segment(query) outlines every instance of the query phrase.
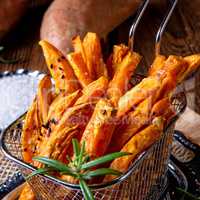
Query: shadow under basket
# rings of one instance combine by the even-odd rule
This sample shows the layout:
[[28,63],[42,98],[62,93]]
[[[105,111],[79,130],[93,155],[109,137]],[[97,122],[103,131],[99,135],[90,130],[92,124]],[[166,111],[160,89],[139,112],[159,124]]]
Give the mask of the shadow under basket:
[[[120,177],[108,183],[92,185],[89,186],[92,189],[95,199],[99,200],[102,199],[113,199],[120,200],[118,199],[135,200],[156,200],[160,198],[166,185],[165,178],[171,150],[171,146],[175,122],[180,114],[183,112],[186,106],[186,98],[184,92],[182,91],[176,93],[172,99],[172,104],[176,112],[176,116],[174,117],[166,128],[160,140],[153,145],[147,150],[138,156],[127,172]],[[53,177],[41,175],[37,175],[28,180],[29,183],[35,193],[37,199],[44,200],[78,200],[83,198],[79,185],[76,185],[68,183]],[[25,114],[3,131],[1,138],[1,149],[7,158],[18,164],[24,177],[36,169],[22,160],[20,137],[22,129],[23,121]]]

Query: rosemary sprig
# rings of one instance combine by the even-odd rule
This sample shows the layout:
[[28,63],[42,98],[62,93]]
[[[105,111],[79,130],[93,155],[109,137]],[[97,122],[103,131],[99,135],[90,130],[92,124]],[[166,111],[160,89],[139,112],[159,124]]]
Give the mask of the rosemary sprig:
[[109,154],[90,161],[90,158],[85,151],[85,144],[84,142],[80,148],[80,146],[77,140],[78,139],[72,139],[72,140],[74,155],[73,159],[71,159],[68,155],[67,158],[69,162],[70,163],[66,164],[56,160],[44,157],[34,157],[33,159],[45,165],[45,168],[41,168],[36,170],[30,174],[27,178],[30,178],[38,174],[49,174],[49,172],[59,172],[59,173],[68,175],[73,177],[79,181],[80,188],[86,200],[93,200],[94,198],[92,192],[86,182],[86,181],[91,179],[94,177],[108,175],[114,175],[118,176],[122,174],[121,172],[110,168],[102,168],[94,169],[96,166],[113,160],[120,157],[130,155],[130,153],[122,152],[118,152]]

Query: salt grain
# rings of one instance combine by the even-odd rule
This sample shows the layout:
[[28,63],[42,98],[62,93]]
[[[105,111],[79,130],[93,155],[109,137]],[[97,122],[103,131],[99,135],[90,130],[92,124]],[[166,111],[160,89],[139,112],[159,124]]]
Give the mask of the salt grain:
[[2,129],[9,125],[11,123],[26,111],[33,100],[35,96],[37,90],[37,86],[39,78],[38,73],[32,73],[28,74],[16,74],[4,76],[0,79],[0,128]]

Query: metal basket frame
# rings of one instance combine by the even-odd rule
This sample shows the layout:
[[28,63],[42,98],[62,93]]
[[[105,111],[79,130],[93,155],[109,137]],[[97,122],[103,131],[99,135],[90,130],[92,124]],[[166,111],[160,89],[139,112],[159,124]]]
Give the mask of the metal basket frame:
[[[136,171],[140,170],[141,166],[149,157],[151,158],[153,154],[155,154],[158,149],[161,151],[164,148],[162,143],[168,140],[170,140],[166,143],[165,148],[168,146],[166,150],[165,160],[162,160],[166,162],[162,167],[163,173],[163,179],[167,170],[167,166],[170,153],[170,142],[173,136],[173,130],[175,122],[178,118],[181,113],[185,110],[186,106],[186,98],[185,94],[182,90],[181,92],[175,94],[173,98],[173,103],[172,103],[175,108],[177,112],[164,131],[163,137],[149,148],[149,149],[140,154],[135,160],[127,172],[112,181],[106,183],[90,185],[90,188],[97,193],[99,192],[102,193],[102,190],[110,190],[114,186],[122,184],[128,180]],[[22,174],[26,175],[30,173],[36,169],[36,168],[29,164],[24,162],[24,161],[11,152],[12,146],[13,144],[6,143],[6,139],[12,130],[17,128],[21,130],[23,121],[25,114],[15,121],[3,131],[1,136],[0,143],[0,147],[3,152],[7,158],[14,162],[18,164],[22,170]],[[79,185],[68,183],[54,177],[46,175],[38,175],[37,178],[42,180],[43,184],[46,180],[48,183],[52,183],[63,188],[66,188],[67,190],[76,191],[80,194],[80,189]],[[155,199],[154,193],[157,193],[156,196],[157,199],[162,191],[162,186],[158,192],[158,188],[155,190],[155,182],[152,188],[148,195],[146,192],[144,196],[148,196],[148,200],[152,196],[154,197],[150,199]],[[157,181],[157,185],[163,186],[163,184],[161,179]],[[19,138],[18,139],[17,146],[20,146],[20,142]],[[35,183],[28,182],[34,187]],[[153,173],[152,169],[149,173]],[[19,137],[21,136],[19,135],[14,137]],[[140,80],[136,80],[137,83]],[[98,199],[103,199],[102,197]],[[138,79],[138,75],[137,77],[136,79]],[[50,198],[45,198],[48,199]]]
[[[139,155],[132,164],[125,174],[107,183],[89,185],[94,193],[95,199],[124,199],[145,200],[143,199],[153,200],[158,199],[162,193],[165,184],[165,177],[171,150],[171,144],[175,122],[180,114],[183,112],[186,107],[186,98],[184,92],[177,93],[173,100],[173,106],[177,112],[167,127],[165,127],[163,136],[154,144],[148,149]],[[46,175],[38,175],[30,179],[29,182],[35,192],[38,199],[83,199],[79,185],[68,183],[57,178]],[[36,168],[31,165],[26,163],[21,159],[22,157],[12,152],[12,145],[17,145],[20,149],[20,134],[22,122],[25,115],[24,115],[11,124],[10,126],[3,131],[0,140],[0,147],[6,157],[20,166],[24,175],[26,175],[35,170]],[[156,36],[156,47],[155,52],[157,56],[160,52],[160,45],[163,33],[167,23],[177,3],[177,0],[169,0],[170,4],[170,8],[166,14]],[[129,47],[133,49],[135,31],[140,20],[150,0],[144,0],[141,5],[129,33]],[[13,130],[16,131],[16,140],[18,139],[18,144],[13,144],[17,141],[12,141],[14,143],[6,144],[6,138]],[[133,186],[137,181],[141,184]],[[40,190],[40,194],[36,192]]]

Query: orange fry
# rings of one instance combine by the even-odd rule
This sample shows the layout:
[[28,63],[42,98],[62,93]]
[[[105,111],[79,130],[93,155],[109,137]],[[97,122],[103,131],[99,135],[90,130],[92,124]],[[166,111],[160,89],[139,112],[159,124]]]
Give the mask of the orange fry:
[[[148,148],[155,142],[159,139],[162,133],[163,125],[162,119],[158,118],[154,120],[155,122],[146,128],[139,132],[130,139],[121,150],[121,152],[128,152],[132,154],[130,155],[115,159],[112,163],[111,162],[110,168],[121,171],[123,173],[127,171],[130,165],[135,159],[138,155]],[[106,182],[111,180],[116,177],[114,176],[108,175],[104,178],[104,182]]]
[[27,183],[26,183],[23,188],[21,193],[18,199],[19,200],[36,200],[36,198],[29,184]]
[[166,57],[162,55],[157,55],[154,60],[153,63],[150,68],[148,74],[149,76],[153,76],[155,75],[160,71],[161,71],[164,65],[164,63],[166,59]]
[[116,69],[118,64],[122,62],[123,58],[126,56],[129,51],[129,48],[123,44],[119,44],[121,45],[114,45],[113,50],[113,59],[112,61],[114,72],[115,70]]
[[120,151],[121,149],[131,137],[137,133],[140,129],[151,122],[150,113],[151,113],[151,109],[153,105],[153,102],[151,97],[149,97],[141,102],[136,108],[134,111],[132,111],[126,115],[120,120],[120,124],[117,125],[114,131],[111,141],[109,145],[108,151],[109,153],[114,152]]
[[200,65],[200,54],[195,54],[193,55],[184,57],[184,60],[188,63],[188,67],[185,72],[181,75],[178,81],[179,82],[183,81],[187,76],[198,69]]
[[49,109],[49,107],[52,101],[52,85],[50,76],[45,75],[39,83],[38,88],[37,96],[38,108],[40,118],[43,124],[44,122],[44,125],[47,121],[47,117]]
[[[65,95],[61,93],[61,95],[56,98],[50,106],[48,114],[48,121],[54,120],[58,122],[61,118],[63,114],[67,109],[75,104],[76,100],[80,97],[81,93],[80,90],[78,90],[68,95],[65,94]],[[61,96],[62,94],[62,98]]]
[[37,106],[37,102],[35,99],[34,101],[30,107],[26,115],[25,120],[22,131],[21,139],[22,149],[22,156],[24,161],[30,163],[32,162],[32,158],[34,154],[35,156],[35,150],[36,152],[37,146],[38,138],[40,138],[40,129],[41,125],[38,114],[37,110],[38,110]]
[[101,99],[97,103],[92,116],[85,130],[81,139],[81,143],[82,145],[84,140],[85,142],[85,148],[87,153],[93,158],[95,158],[103,155],[106,151],[111,139],[114,128],[114,124],[112,122],[114,115],[114,109],[110,102],[109,101],[105,99]]
[[168,74],[163,78],[159,91],[157,92],[156,99],[157,100],[159,100],[165,97],[170,97],[172,93],[176,86],[177,82],[175,78],[169,74]]
[[98,101],[100,97],[104,96],[106,95],[106,91],[108,86],[108,79],[105,77],[103,76],[101,77],[95,81],[94,81],[91,83],[86,87],[82,90],[83,95],[76,101],[75,105],[86,103]]
[[71,53],[67,55],[67,58],[73,69],[76,76],[83,88],[87,86],[88,84],[92,82],[92,80],[87,69],[86,63],[85,63],[81,54],[82,53],[75,52],[73,53]]
[[107,78],[108,74],[107,71],[106,66],[103,61],[103,58],[101,50],[101,46],[100,41],[96,33],[94,33],[88,32],[84,38],[83,40],[83,44],[86,56],[86,62],[89,73],[91,78],[94,80],[102,76],[106,76]]
[[77,37],[73,37],[72,42],[73,47],[75,52],[80,53],[81,54],[84,61],[86,64],[86,57],[85,50],[83,46],[83,44],[80,38],[80,36],[75,36]]
[[109,87],[107,92],[109,97],[114,105],[115,106],[117,106],[118,101],[121,96],[128,90],[128,85],[131,77],[136,68],[139,63],[141,59],[141,56],[138,54],[134,52],[128,52],[127,54],[119,64],[118,62],[117,68],[116,70],[113,78],[109,84]]
[[62,53],[52,45],[46,41],[45,40],[41,40],[39,43],[41,46],[42,47],[45,59],[51,74],[55,82],[56,91],[57,93],[61,90],[62,91],[63,90],[68,92],[71,93],[75,91],[79,88],[79,85],[77,80],[71,67],[66,59]]
[[158,78],[154,77],[148,77],[146,78],[145,78],[138,84],[123,95],[119,100],[118,105],[118,109],[117,116],[120,117],[137,105],[144,100],[144,99],[150,97],[148,96],[153,96],[157,94],[157,92],[160,88],[161,82]]

